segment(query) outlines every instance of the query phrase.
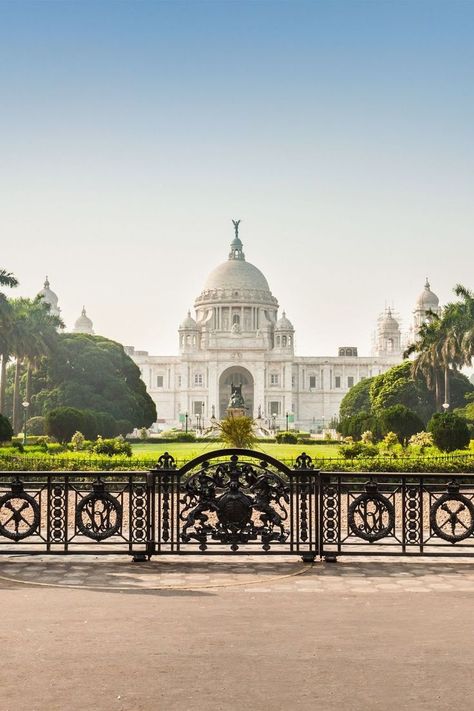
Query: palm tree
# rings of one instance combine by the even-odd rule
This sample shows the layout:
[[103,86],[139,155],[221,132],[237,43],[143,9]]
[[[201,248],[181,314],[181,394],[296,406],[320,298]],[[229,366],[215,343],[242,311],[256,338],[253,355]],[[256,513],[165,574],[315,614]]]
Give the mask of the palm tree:
[[[0,413],[3,412],[5,404],[6,372],[7,365],[10,354],[9,339],[9,333],[12,323],[12,311],[8,299],[4,293],[0,291],[0,351],[1,361],[0,384]],[[3,269],[0,269],[0,287],[15,288],[18,284],[17,279],[10,273]]]
[[426,379],[429,388],[435,386],[437,406],[440,410],[440,385],[441,373],[444,373],[444,403],[450,405],[450,371],[471,365],[474,354],[474,294],[461,285],[457,285],[454,291],[461,301],[450,303],[444,307],[441,316],[429,312],[427,320],[420,329],[417,342],[408,348],[404,355],[419,353],[413,364],[413,374],[422,373]]
[[441,409],[442,402],[441,391],[441,385],[443,369],[441,350],[443,340],[441,333],[441,320],[436,314],[432,313],[422,325],[419,331],[417,341],[409,346],[404,353],[404,357],[408,357],[414,353],[418,354],[412,365],[412,374],[414,378],[421,375],[426,382],[427,386],[430,390],[434,389],[435,395],[436,409]]
[[38,297],[34,300],[23,298],[13,300],[11,304],[13,311],[13,325],[11,331],[11,345],[12,353],[15,358],[14,390],[13,397],[13,428],[16,433],[20,430],[22,421],[21,400],[21,390],[20,385],[23,368],[26,364],[26,399],[29,403],[31,396],[31,373],[36,368],[41,357],[49,355],[55,348],[57,341],[57,328],[63,325],[61,320],[50,313],[50,307]]
[[474,356],[474,293],[459,283],[455,288],[455,294],[461,298],[459,319],[462,323],[462,333],[459,346],[459,359],[462,365],[471,367]]

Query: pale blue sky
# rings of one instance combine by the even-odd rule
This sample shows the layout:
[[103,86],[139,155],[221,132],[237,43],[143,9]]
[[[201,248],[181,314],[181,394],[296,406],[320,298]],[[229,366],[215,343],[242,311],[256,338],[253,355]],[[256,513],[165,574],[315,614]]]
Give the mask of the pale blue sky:
[[20,294],[34,294],[48,273],[69,326],[85,304],[98,332],[160,355],[177,352],[177,326],[200,291],[208,271],[226,258],[232,234],[231,218],[242,218],[241,233],[247,258],[265,272],[273,292],[295,325],[297,352],[302,355],[333,355],[339,345],[356,345],[367,354],[377,314],[387,304],[394,305],[408,325],[414,301],[427,276],[443,302],[457,281],[473,288],[474,101],[474,2],[414,0],[403,2],[314,1],[128,2],[4,2],[0,1],[0,228],[3,266],[20,277]]

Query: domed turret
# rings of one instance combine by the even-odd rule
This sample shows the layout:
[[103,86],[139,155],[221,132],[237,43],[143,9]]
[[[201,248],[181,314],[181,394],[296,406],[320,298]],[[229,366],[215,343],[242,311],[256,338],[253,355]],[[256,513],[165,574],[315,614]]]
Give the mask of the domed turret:
[[294,328],[292,324],[286,316],[286,312],[284,310],[281,317],[278,320],[275,327],[275,331],[294,331]]
[[424,287],[424,289],[420,294],[417,299],[416,303],[416,307],[419,308],[426,310],[437,310],[439,306],[439,299],[436,294],[431,291],[430,284],[427,277]]
[[80,317],[76,321],[73,329],[73,333],[79,333],[91,335],[94,335],[93,327],[93,323],[91,319],[86,315],[85,307],[83,307]]
[[375,347],[375,356],[399,355],[401,352],[401,334],[398,320],[394,317],[389,307],[379,318],[378,322]]
[[50,283],[47,275],[44,284],[44,288],[39,292],[38,296],[42,297],[44,303],[48,304],[50,308],[50,313],[55,316],[60,317],[60,310],[58,306],[58,297],[50,288]]
[[431,290],[428,278],[426,278],[424,289],[419,295],[416,301],[415,308],[413,314],[414,319],[413,324],[413,329],[414,337],[416,338],[419,332],[421,325],[429,318],[431,313],[439,315],[440,311],[439,302],[439,298]]
[[197,328],[197,324],[193,317],[192,319],[190,310],[188,310],[186,318],[184,319],[180,325],[179,330],[194,330]]
[[199,347],[199,328],[194,318],[192,318],[190,310],[189,309],[187,315],[179,327],[179,339],[180,349],[181,353],[194,351]]
[[281,351],[288,353],[293,353],[294,347],[294,327],[287,317],[285,311],[283,311],[275,326],[274,333],[274,350]]

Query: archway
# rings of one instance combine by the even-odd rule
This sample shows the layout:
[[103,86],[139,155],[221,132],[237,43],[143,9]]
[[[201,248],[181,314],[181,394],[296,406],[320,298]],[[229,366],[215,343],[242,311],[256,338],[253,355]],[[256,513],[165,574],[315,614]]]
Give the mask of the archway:
[[242,393],[247,411],[247,414],[252,418],[254,411],[254,380],[252,374],[246,368],[239,366],[231,366],[222,373],[219,380],[219,419],[225,418],[231,392],[231,385],[242,385]]

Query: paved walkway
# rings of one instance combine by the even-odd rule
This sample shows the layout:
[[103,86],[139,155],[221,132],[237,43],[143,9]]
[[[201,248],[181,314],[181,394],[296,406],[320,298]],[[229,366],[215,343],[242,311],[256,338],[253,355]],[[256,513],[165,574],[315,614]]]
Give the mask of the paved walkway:
[[287,709],[347,709],[351,710],[450,709],[460,704],[468,710],[472,705],[474,563],[466,559],[344,559],[336,564],[305,565],[296,558],[154,558],[150,563],[132,564],[125,558],[73,556],[69,557],[12,557],[0,559],[0,597],[2,604],[0,686],[0,711],[73,711],[87,709],[98,711],[185,711],[199,709],[231,711],[245,707],[259,711]]

